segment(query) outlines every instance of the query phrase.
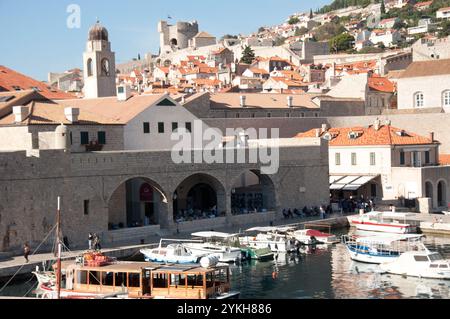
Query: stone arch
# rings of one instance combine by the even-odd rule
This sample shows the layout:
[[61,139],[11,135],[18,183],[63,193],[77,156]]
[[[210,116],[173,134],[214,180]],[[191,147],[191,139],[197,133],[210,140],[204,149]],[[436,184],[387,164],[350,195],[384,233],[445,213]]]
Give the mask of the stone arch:
[[167,194],[159,184],[150,178],[143,176],[136,176],[134,177],[129,177],[121,181],[108,198],[107,202],[108,208],[108,228],[112,229],[144,226],[164,224],[167,217],[168,209],[168,199]]
[[232,181],[231,187],[231,206],[232,214],[239,214],[257,211],[258,212],[276,211],[278,203],[275,184],[270,176],[261,174],[260,170],[254,170],[250,169],[242,172]]
[[437,185],[437,206],[439,207],[443,207],[448,208],[447,188],[447,184],[445,180],[440,180]]
[[110,76],[111,72],[111,65],[109,59],[105,58],[104,57],[101,61],[101,75],[104,76]]
[[226,193],[225,188],[219,179],[209,174],[201,173],[196,173],[185,178],[176,188],[173,193],[173,216],[174,220],[200,219],[209,217],[213,215],[217,217],[226,215]]
[[172,38],[170,41],[170,45],[173,46],[177,47],[178,45],[178,40],[176,38]]

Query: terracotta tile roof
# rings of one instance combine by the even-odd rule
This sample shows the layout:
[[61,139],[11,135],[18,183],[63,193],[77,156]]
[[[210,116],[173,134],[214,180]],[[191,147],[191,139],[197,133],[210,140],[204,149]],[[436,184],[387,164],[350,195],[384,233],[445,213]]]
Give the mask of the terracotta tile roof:
[[35,88],[39,91],[42,96],[49,99],[72,99],[77,97],[71,94],[49,88],[48,84],[36,80],[32,78],[8,68],[0,64],[0,91],[6,91],[29,90]]
[[44,99],[40,94],[33,90],[27,90],[25,91],[12,91],[0,92],[0,98],[2,99],[0,102],[0,118],[1,118],[11,113],[14,106],[17,106],[27,104],[31,101],[34,100]]
[[[30,114],[28,118],[20,124],[26,125],[53,124],[70,124],[64,114],[64,109],[68,107],[80,108],[79,124],[125,125],[136,116],[166,96],[164,93],[158,95],[144,95],[134,96],[126,101],[118,101],[116,97],[101,98],[95,99],[85,99],[50,101],[46,103],[42,102],[31,102],[27,105],[30,107]],[[0,125],[10,125],[15,124],[15,118],[12,113],[0,120]]]
[[450,165],[450,154],[440,154],[439,159],[439,163],[442,165]]
[[157,68],[166,74],[169,74],[170,70],[170,68],[168,67],[157,67]]
[[192,82],[198,86],[218,86],[223,83],[220,80],[216,79],[193,79]]
[[429,1],[425,2],[421,2],[414,5],[414,7],[422,7],[429,6],[434,2],[432,1]]
[[191,61],[204,60],[202,61],[206,60],[206,57],[200,55],[194,56],[196,55],[189,55],[191,56],[187,56],[188,61]]
[[414,62],[404,71],[400,78],[401,79],[403,78],[422,77],[440,75],[450,75],[450,59],[443,59],[441,60],[435,60]]
[[226,48],[222,48],[216,51],[213,51],[212,54],[215,55],[219,55],[229,49]]
[[[404,133],[401,137],[398,133],[403,131],[401,129],[390,126],[383,125],[377,132],[373,126],[367,127],[330,128],[328,131],[333,137],[329,144],[331,146],[363,146],[386,145],[414,145],[433,144],[431,139],[412,133],[403,130]],[[295,137],[301,138],[312,137],[316,137],[316,129],[315,129],[299,134]],[[359,138],[353,139],[349,137],[349,132],[356,132],[360,134]],[[322,138],[326,133],[326,132],[321,134]]]
[[[290,94],[277,94],[255,93],[241,94],[243,93],[226,93],[222,94],[211,94],[211,108],[242,108],[240,105],[240,96],[246,96],[246,108],[265,109],[288,109],[287,102],[287,98]],[[312,100],[319,95],[302,93],[304,94],[293,95],[293,107],[296,108],[319,109],[319,106],[312,102]]]
[[291,80],[302,81],[303,81],[303,78],[298,72],[286,70],[282,70],[284,71],[280,71],[285,77]]
[[267,75],[270,73],[266,71],[266,70],[258,68],[251,68],[249,69],[252,73],[257,74]]
[[381,20],[379,24],[383,24],[395,21],[397,18],[389,18]]
[[272,79],[277,82],[281,82],[286,84],[287,85],[291,87],[304,87],[305,85],[305,83],[298,81],[297,81],[282,77],[272,77],[269,79]]
[[377,91],[389,93],[393,93],[396,91],[396,87],[394,83],[390,81],[386,78],[377,76],[373,76],[368,79],[368,84],[370,88]]

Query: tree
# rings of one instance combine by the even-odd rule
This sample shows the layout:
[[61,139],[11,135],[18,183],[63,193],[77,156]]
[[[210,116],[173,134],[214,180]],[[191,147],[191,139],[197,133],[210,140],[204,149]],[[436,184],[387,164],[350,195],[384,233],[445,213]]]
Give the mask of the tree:
[[383,49],[387,48],[386,47],[384,43],[383,42],[379,42],[376,44],[378,48]]
[[258,33],[261,33],[265,31],[267,29],[265,27],[261,27],[258,29]]
[[381,13],[382,15],[387,13],[386,12],[385,4],[384,0],[382,0],[381,5]]
[[441,27],[441,31],[439,31],[438,36],[439,38],[443,38],[449,36],[450,34],[450,21],[448,20],[444,20],[443,22],[442,20],[440,27]]
[[329,42],[332,52],[336,52],[344,51],[348,50],[352,48],[355,40],[354,37],[347,33],[342,33],[332,38]]
[[314,15],[313,17],[313,13],[312,9],[310,9],[310,13],[309,18],[312,19],[313,19]]
[[300,22],[299,18],[297,17],[291,17],[288,22],[290,25],[294,25]]
[[242,53],[242,55],[241,62],[246,64],[250,64],[254,61],[255,57],[255,53],[254,52],[251,48],[250,46],[246,46]]
[[402,21],[396,21],[393,26],[393,29],[398,30],[403,29],[401,28],[406,28],[406,24]]

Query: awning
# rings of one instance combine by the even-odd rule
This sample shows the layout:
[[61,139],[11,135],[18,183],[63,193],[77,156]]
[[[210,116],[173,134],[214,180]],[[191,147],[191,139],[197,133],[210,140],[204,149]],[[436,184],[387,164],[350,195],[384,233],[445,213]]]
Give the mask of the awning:
[[336,190],[355,191],[381,175],[364,176],[358,175],[353,175],[351,176],[330,176],[330,190]]

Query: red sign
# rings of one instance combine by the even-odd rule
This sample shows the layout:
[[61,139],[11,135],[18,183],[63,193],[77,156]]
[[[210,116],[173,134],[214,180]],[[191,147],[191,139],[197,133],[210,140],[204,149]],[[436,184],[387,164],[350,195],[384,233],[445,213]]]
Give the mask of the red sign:
[[140,200],[143,202],[149,202],[153,201],[153,190],[152,186],[147,183],[143,183],[140,189]]

